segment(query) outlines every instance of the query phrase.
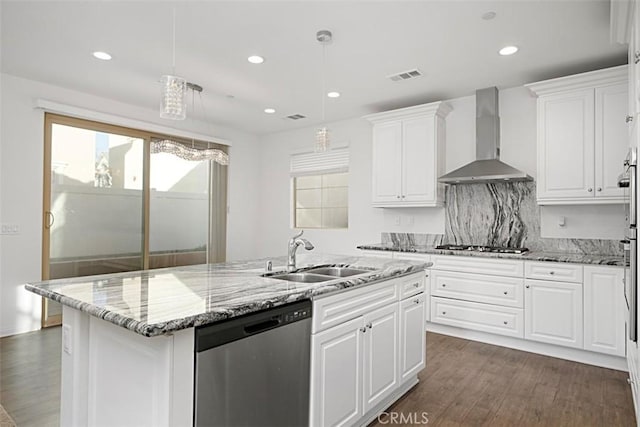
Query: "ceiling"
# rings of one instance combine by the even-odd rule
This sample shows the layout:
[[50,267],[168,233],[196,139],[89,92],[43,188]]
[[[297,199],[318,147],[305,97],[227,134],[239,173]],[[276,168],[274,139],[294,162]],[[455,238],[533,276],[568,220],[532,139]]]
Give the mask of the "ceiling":
[[[626,47],[609,42],[609,0],[535,1],[515,0],[485,1],[130,1],[120,2],[98,1],[1,1],[1,70],[6,73],[46,82],[156,110],[160,99],[160,75],[171,73],[172,17],[176,9],[176,74],[204,87],[201,107],[197,97],[193,117],[259,134],[313,125],[321,122],[322,84],[322,48],[315,38],[317,30],[326,29],[333,31],[333,43],[327,47],[327,89],[340,91],[340,99],[326,99],[326,121],[351,118],[374,112],[474,94],[475,89],[495,85],[501,89],[535,81],[626,63]],[[415,68],[422,70],[424,77],[393,83],[386,76]],[[513,56],[499,56],[497,50],[512,43],[521,49]],[[111,61],[99,61],[90,54],[98,49],[114,55]],[[250,64],[246,58],[254,53],[267,58],[261,65]],[[497,14],[493,20],[482,20],[482,15],[490,10]],[[283,117],[300,113],[308,118],[294,121]],[[268,107],[276,108],[276,114],[268,115],[262,111]]]

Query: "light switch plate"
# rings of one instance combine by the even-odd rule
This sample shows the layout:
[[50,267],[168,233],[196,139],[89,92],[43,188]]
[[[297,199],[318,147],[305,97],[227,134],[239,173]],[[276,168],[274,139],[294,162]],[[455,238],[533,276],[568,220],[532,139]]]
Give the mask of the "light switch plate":
[[62,331],[63,349],[64,352],[69,355],[72,355],[72,346],[73,342],[72,333],[72,329],[70,325],[63,325]]
[[4,235],[19,234],[20,230],[20,228],[19,224],[11,223],[4,223],[0,225],[0,234]]

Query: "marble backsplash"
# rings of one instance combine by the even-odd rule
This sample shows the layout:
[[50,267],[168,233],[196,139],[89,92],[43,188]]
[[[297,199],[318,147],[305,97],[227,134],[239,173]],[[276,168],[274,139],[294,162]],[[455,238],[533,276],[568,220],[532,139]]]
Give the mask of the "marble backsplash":
[[382,243],[402,245],[436,246],[442,244],[463,244],[516,247],[525,247],[533,251],[623,255],[618,240],[542,238],[540,231],[540,209],[536,201],[536,190],[534,182],[505,182],[499,183],[449,185],[446,189],[445,234],[382,233]]

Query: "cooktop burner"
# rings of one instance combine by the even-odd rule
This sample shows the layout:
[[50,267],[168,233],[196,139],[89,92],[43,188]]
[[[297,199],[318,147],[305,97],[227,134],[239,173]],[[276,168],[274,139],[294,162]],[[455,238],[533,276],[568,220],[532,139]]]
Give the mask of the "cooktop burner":
[[445,245],[438,246],[434,249],[451,250],[470,251],[485,252],[498,253],[521,254],[527,252],[528,248],[502,247],[489,246],[467,245],[463,245],[447,244]]

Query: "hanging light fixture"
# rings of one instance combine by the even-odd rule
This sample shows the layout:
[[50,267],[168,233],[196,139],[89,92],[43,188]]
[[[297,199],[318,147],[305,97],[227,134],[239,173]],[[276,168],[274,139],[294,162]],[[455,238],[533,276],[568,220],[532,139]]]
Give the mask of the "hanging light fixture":
[[326,152],[330,147],[330,133],[325,121],[326,75],[326,47],[332,40],[332,33],[328,30],[321,30],[316,33],[316,38],[321,45],[323,50],[322,65],[322,127],[316,130],[315,152]]
[[176,35],[176,10],[174,6],[173,13],[172,53],[172,75],[162,75],[161,82],[162,86],[161,91],[160,118],[176,120],[184,120],[186,117],[186,103],[187,81],[183,78],[175,75],[175,55]]

